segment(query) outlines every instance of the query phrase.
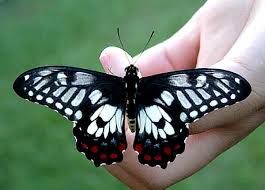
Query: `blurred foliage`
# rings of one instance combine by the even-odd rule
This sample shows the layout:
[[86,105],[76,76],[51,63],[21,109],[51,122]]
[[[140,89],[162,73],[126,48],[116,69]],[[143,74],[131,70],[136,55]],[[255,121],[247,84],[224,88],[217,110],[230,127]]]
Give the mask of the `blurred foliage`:
[[[132,55],[138,53],[142,48],[152,30],[156,31],[152,44],[155,44],[167,38],[180,28],[202,4],[203,0],[196,1],[190,0],[169,0],[165,2],[146,0],[125,1],[119,0],[109,1],[97,0],[99,1],[49,0],[44,1],[36,0],[0,0],[0,60],[1,64],[0,75],[0,110],[0,190],[26,190],[66,189],[128,189],[123,184],[109,174],[102,168],[95,168],[86,158],[76,151],[72,134],[71,123],[61,118],[55,113],[34,104],[23,101],[15,95],[12,89],[12,84],[17,75],[26,70],[34,67],[46,65],[63,65],[74,66],[98,70],[102,70],[97,57],[105,46],[119,46],[116,34],[116,28],[120,27],[123,40],[127,49]],[[265,167],[263,162],[265,158],[264,149],[264,128],[261,127],[248,138],[228,151],[195,175],[175,185],[169,189],[193,189],[202,190],[215,189],[265,189],[264,171]]]

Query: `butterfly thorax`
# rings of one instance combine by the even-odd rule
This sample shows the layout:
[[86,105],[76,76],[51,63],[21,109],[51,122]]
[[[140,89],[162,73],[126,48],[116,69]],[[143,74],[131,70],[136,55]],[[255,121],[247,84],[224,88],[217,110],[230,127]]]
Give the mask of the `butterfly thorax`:
[[124,81],[126,90],[127,106],[126,104],[127,115],[129,123],[129,127],[131,131],[131,132],[135,132],[136,126],[136,103],[135,105],[137,89],[139,81],[138,72],[138,68],[133,65],[131,65],[125,68],[126,75],[125,73]]

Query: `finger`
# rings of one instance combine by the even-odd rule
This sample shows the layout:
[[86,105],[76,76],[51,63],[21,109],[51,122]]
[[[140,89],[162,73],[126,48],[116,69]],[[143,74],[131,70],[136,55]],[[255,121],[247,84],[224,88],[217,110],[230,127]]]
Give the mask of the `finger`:
[[264,18],[265,2],[263,1],[255,1],[252,8],[252,13],[249,17],[248,22],[247,22],[244,30],[232,48],[228,53],[226,56],[227,59],[236,59],[236,62],[248,64],[246,66],[250,67],[252,66],[253,68],[253,60],[258,61],[262,61],[260,62],[264,64],[258,64],[254,66],[260,66],[252,69],[260,70],[259,69],[259,67],[263,67],[264,70],[265,48],[265,31]]
[[[238,26],[238,30],[231,25],[238,25],[233,23],[227,22],[228,26],[232,27],[236,31],[241,31],[238,38],[234,34],[227,31],[226,32],[232,35],[228,37],[224,40],[220,39],[220,43],[227,47],[233,38],[236,37],[234,44],[225,56],[222,48],[219,48],[212,45],[219,43],[216,39],[214,44],[212,44],[210,40],[208,46],[201,45],[200,54],[203,52],[205,59],[199,59],[198,66],[209,66],[220,69],[229,70],[239,74],[248,80],[252,87],[252,93],[247,99],[237,104],[219,110],[215,112],[213,112],[196,122],[191,124],[190,130],[191,134],[198,133],[230,123],[241,120],[241,119],[250,115],[265,107],[265,74],[264,76],[265,64],[264,52],[265,46],[265,26],[261,24],[263,16],[258,14],[259,11],[255,11],[255,9],[260,9],[262,5],[254,5],[252,11],[256,12],[255,16],[252,15],[249,19],[244,29]],[[244,7],[251,7],[249,2],[247,3],[243,3],[239,8],[244,18],[247,15],[243,14]],[[211,27],[214,27],[214,21],[208,25],[204,27],[211,31]],[[208,31],[207,37],[211,39],[211,35],[216,36],[213,33]],[[224,29],[218,30],[224,37],[225,33]],[[210,47],[216,50],[213,54]],[[229,15],[233,14],[234,11],[229,11]],[[265,5],[263,5],[263,11],[265,9]],[[241,23],[241,17],[238,23]],[[214,55],[210,57],[206,55]],[[229,18],[225,19],[229,21]],[[218,63],[213,64],[214,62]]]
[[137,60],[136,65],[139,67],[142,74],[144,76],[165,72],[176,70],[195,68],[197,57],[199,50],[199,32],[198,21],[195,13],[195,16],[177,33],[167,40],[143,52],[140,58],[134,56],[134,61]]
[[[245,100],[239,103],[234,105],[227,108],[222,109],[208,115],[196,122],[191,125],[191,132],[196,133],[201,132],[224,124],[233,122],[241,119],[242,118],[247,117],[251,114],[257,112],[265,107],[265,82],[264,84],[265,78],[264,72],[265,68],[265,50],[265,26],[261,24],[263,16],[257,11],[255,15],[250,18],[246,28],[244,30],[232,48],[223,59],[210,67],[214,68],[223,69],[232,71],[239,74],[248,80],[252,87],[252,92],[249,97]],[[252,9],[259,9],[262,5],[255,5]],[[263,3],[263,11],[265,8],[265,4]]]
[[247,24],[245,28],[234,45],[222,61],[221,61],[212,66],[218,68],[230,70],[238,73],[248,80],[252,87],[252,92],[255,92],[256,97],[259,102],[255,102],[261,106],[256,109],[261,109],[265,103],[265,82],[264,84],[265,78],[264,72],[265,68],[265,27],[263,19],[264,17],[265,4],[264,1],[254,1],[259,2],[253,5],[253,13],[249,19]]
[[247,0],[237,0],[233,1],[227,0],[221,1],[209,1],[203,6],[200,21],[200,51],[198,56],[197,67],[208,67],[223,59],[223,58],[231,48],[235,42],[238,38],[244,28],[250,12],[252,7],[253,1]]
[[125,75],[125,67],[127,67],[132,61],[132,60],[131,56],[121,49],[116,47],[106,47],[102,52],[99,59],[105,71],[106,72],[110,74],[116,75],[121,77]]

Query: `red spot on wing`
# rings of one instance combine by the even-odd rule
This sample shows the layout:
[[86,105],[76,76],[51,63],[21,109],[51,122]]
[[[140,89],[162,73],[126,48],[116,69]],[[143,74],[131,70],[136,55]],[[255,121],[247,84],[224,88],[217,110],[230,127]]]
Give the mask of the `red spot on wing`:
[[153,158],[157,161],[161,161],[162,159],[161,155],[159,154],[157,155]]
[[88,145],[84,143],[81,143],[81,147],[84,149],[87,149],[88,147]]
[[179,143],[178,145],[177,143],[174,147],[175,150],[178,150],[180,147]]
[[143,149],[143,148],[142,144],[136,144],[135,148],[135,152],[136,151],[139,153],[141,153]]
[[165,154],[168,155],[172,154],[171,153],[171,151],[170,147],[166,146],[167,147],[163,147],[165,148],[163,149]]
[[151,160],[151,156],[148,154],[147,153],[144,157],[144,160],[149,161]]
[[98,147],[94,145],[94,147],[93,145],[90,149],[91,152],[96,153],[98,152]]
[[115,153],[111,153],[110,156],[111,159],[115,159],[119,156]]
[[121,153],[124,149],[125,151],[126,145],[124,143],[120,143],[118,148],[120,152],[121,150]]
[[106,160],[107,159],[107,155],[105,153],[101,153],[99,157],[101,158],[99,159]]

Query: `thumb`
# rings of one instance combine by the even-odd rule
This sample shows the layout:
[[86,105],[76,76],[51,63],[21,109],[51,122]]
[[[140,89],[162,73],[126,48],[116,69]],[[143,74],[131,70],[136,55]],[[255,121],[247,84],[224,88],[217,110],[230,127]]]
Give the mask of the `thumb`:
[[123,50],[119,48],[115,47],[106,47],[102,52],[99,58],[102,65],[106,73],[113,74],[111,75],[116,75],[122,77],[125,75],[125,67],[129,66],[130,63],[132,63],[132,57]]

